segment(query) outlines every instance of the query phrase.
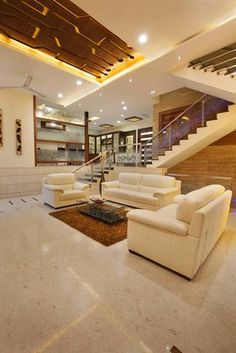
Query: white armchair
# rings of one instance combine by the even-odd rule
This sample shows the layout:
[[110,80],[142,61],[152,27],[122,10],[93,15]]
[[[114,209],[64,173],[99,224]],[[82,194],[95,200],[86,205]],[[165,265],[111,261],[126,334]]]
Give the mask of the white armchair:
[[205,260],[213,248],[220,237],[225,227],[229,213],[232,191],[225,191],[224,187],[220,185],[211,185],[204,188],[176,198],[177,203],[169,205],[155,212],[144,210],[132,210],[127,214],[128,220],[128,249],[165,266],[191,279]]
[[67,206],[77,204],[83,200],[87,201],[89,197],[89,191],[90,185],[82,183],[76,181],[75,175],[72,173],[57,173],[55,174],[50,174],[46,176],[43,180],[42,193],[43,198],[43,202],[55,208]]

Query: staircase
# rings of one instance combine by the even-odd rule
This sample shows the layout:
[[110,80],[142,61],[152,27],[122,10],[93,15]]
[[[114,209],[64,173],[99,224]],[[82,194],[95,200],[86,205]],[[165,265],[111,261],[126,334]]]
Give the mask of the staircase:
[[151,149],[146,145],[145,152],[147,160],[151,153],[153,158],[152,165],[154,167],[162,167],[171,168],[214,142],[228,134],[236,129],[236,105],[233,105],[229,102],[212,96],[204,95],[196,102],[176,118],[156,135],[152,139],[153,144]]
[[[101,180],[100,179],[102,175],[102,170],[100,166],[96,166],[98,167],[95,167],[93,173],[92,171],[85,174],[83,177],[79,177],[79,181],[92,183],[96,183]],[[109,174],[111,170],[114,170],[114,167],[105,167],[104,170],[104,174],[107,175]]]

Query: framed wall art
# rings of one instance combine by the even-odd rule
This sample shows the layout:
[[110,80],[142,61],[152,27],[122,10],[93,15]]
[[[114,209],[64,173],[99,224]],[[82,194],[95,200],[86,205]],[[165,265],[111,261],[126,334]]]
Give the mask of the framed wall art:
[[20,119],[16,119],[16,154],[18,155],[22,155],[22,130],[21,121]]

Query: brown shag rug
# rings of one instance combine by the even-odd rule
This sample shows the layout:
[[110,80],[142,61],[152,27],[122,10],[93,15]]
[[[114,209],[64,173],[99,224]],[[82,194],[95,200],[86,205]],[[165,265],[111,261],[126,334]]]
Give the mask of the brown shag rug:
[[[75,229],[106,246],[112,245],[126,238],[127,238],[127,219],[111,225],[99,220],[95,218],[84,214],[80,211],[78,206],[74,208],[66,209],[50,213],[50,215],[60,220]],[[126,215],[128,211],[127,210],[123,210],[120,212],[124,215]]]

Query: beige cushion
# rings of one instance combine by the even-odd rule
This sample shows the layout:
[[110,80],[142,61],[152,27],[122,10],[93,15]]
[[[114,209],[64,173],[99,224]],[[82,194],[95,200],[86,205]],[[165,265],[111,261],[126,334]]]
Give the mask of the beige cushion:
[[147,224],[149,226],[156,227],[154,228],[159,229],[174,233],[175,234],[185,236],[188,234],[189,225],[187,223],[177,220],[175,217],[176,210],[175,205],[170,205],[163,208],[166,210],[161,209],[155,212],[143,210],[135,210],[128,212],[127,217],[132,220],[143,224]]
[[139,190],[139,186],[142,178],[142,174],[134,173],[119,173],[119,178],[120,188],[134,190]]
[[75,174],[71,173],[54,173],[56,174],[51,174],[47,175],[46,180],[47,184],[60,185],[74,184],[74,183],[76,180]]
[[190,224],[192,220],[193,215],[195,211],[201,208],[213,200],[217,197],[224,193],[225,189],[222,185],[212,185],[208,186],[185,195],[184,196],[179,202],[177,206],[176,212],[176,216],[178,220],[189,223]]
[[175,178],[167,176],[165,176],[149,174],[145,175],[145,173],[142,178],[140,187],[140,191],[146,192],[150,192],[154,193],[156,188],[162,188],[171,187],[175,187],[176,183],[176,182]]
[[61,201],[74,200],[78,198],[78,199],[85,198],[87,197],[86,192],[78,190],[68,190],[70,191],[65,191],[65,192],[59,195],[60,202]]
[[149,193],[142,193],[144,192],[130,190],[118,188],[110,188],[104,190],[104,197],[113,197],[119,199],[124,199],[139,203],[151,205],[157,205],[159,204],[159,200]]

